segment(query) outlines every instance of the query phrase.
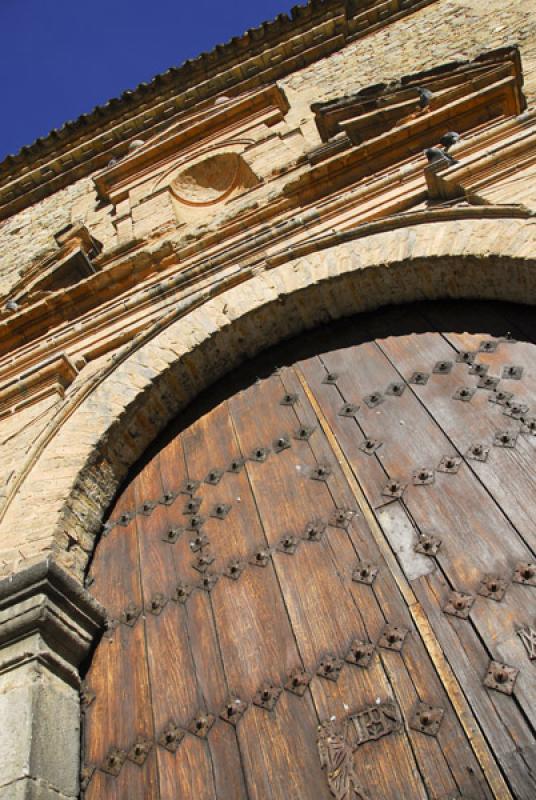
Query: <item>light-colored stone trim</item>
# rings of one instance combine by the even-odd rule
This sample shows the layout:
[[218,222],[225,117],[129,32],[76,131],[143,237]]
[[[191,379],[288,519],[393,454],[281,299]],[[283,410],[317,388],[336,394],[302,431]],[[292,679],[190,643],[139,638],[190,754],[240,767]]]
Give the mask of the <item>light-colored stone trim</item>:
[[80,722],[79,666],[86,657],[104,623],[104,612],[74,579],[50,561],[44,561],[0,582],[0,800],[75,800],[79,791]]
[[253,276],[249,281],[224,292],[167,325],[158,323],[142,345],[131,347],[128,357],[118,358],[114,370],[99,375],[81,403],[65,407],[61,427],[54,421],[44,433],[44,445],[36,451],[0,526],[0,555],[5,573],[18,570],[24,561],[37,560],[50,553],[81,579],[103,516],[126,472],[169,421],[201,391],[230,370],[272,344],[333,319],[390,304],[437,298],[478,298],[530,303],[536,302],[536,219],[447,221],[387,231],[298,258]]

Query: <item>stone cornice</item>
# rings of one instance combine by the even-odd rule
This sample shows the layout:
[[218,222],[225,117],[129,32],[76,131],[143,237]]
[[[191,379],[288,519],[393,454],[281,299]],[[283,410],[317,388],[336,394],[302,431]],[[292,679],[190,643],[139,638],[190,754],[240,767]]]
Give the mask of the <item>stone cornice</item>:
[[105,613],[102,608],[79,583],[53,561],[43,560],[8,578],[0,580],[0,672],[11,670],[24,663],[35,661],[43,664],[73,685],[78,686],[78,668],[88,653],[105,622]]
[[150,84],[144,84],[71,123],[24,148],[15,156],[8,156],[0,165],[0,220],[105,166],[111,158],[124,155],[130,142],[141,135],[152,136],[193,107],[202,108],[203,103],[224,93],[236,95],[277,80],[341,48],[346,43],[367,34],[435,1],[430,0],[331,0],[309,0],[308,5],[295,7],[289,16],[282,14],[273,22],[252,30],[223,46],[156,77]]
[[205,110],[202,114],[191,115],[185,121],[169,128],[162,134],[153,138],[137,149],[133,153],[97,174],[93,178],[99,198],[117,203],[126,195],[128,182],[136,175],[166,161],[171,156],[175,156],[193,144],[223,133],[235,125],[242,131],[248,119],[256,121],[264,113],[264,124],[273,125],[280,121],[289,109],[289,104],[282,90],[273,84],[258,90],[243,94],[236,98],[229,98],[222,103]]

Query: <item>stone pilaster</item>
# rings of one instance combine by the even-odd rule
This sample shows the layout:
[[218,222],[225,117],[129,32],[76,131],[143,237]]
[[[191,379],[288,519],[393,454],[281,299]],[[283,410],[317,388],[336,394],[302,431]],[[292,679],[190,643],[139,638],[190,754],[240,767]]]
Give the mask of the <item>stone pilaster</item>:
[[53,562],[44,561],[0,582],[0,800],[74,800],[79,795],[80,740],[79,667],[88,654],[103,626],[104,612],[80,585]]

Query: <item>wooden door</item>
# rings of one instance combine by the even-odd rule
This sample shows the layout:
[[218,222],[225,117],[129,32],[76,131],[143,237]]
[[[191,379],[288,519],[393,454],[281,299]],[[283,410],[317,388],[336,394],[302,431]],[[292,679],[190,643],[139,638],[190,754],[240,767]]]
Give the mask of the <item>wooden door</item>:
[[222,383],[177,422],[120,494],[103,533],[88,579],[93,593],[109,612],[109,628],[95,652],[84,686],[84,789],[89,800],[214,800],[420,800],[536,797],[536,558],[536,417],[536,349],[521,324],[530,317],[510,308],[456,304],[415,307],[351,320],[291,343]]

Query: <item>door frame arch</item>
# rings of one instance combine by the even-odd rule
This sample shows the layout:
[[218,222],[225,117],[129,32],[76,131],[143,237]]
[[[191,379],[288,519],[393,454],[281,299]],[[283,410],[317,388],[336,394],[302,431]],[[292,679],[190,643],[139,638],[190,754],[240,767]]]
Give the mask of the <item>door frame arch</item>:
[[[390,305],[434,299],[480,299],[536,304],[536,267],[534,222],[520,219],[440,221],[387,231],[304,255],[259,273],[165,323],[161,321],[114,360],[113,366],[92,375],[83,389],[69,397],[34,447],[5,506],[0,533],[8,534],[11,548],[17,553],[31,544],[27,564],[54,563],[81,584],[100,531],[103,517],[128,471],[173,418],[203,390],[248,359],[284,339],[333,320]],[[9,580],[0,582],[0,601],[10,606]],[[3,568],[6,573],[22,572],[26,564],[16,560]],[[60,754],[78,768],[79,750],[74,744],[69,754]],[[44,487],[36,506],[36,486]],[[71,737],[77,746],[77,730],[73,728]],[[79,653],[75,667],[83,660]]]

